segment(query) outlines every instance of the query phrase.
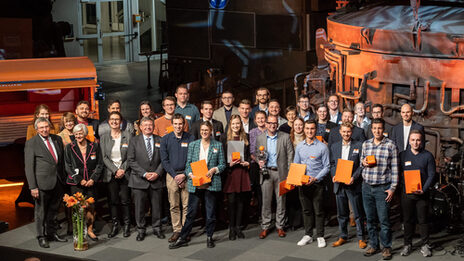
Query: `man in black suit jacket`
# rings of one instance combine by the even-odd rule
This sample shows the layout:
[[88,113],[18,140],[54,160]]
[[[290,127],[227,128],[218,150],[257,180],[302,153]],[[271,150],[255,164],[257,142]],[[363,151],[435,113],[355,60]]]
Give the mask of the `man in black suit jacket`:
[[[373,104],[371,108],[371,114],[373,119],[383,119],[384,114],[384,110],[383,105],[379,104]],[[383,135],[388,138],[391,138],[391,133],[393,126],[385,122],[385,126]],[[372,122],[368,127],[366,132],[365,133],[366,139],[370,139],[374,137],[372,131]]]
[[[328,141],[329,147],[332,143],[333,144],[342,140],[342,136],[340,134],[340,126],[334,127],[336,128],[331,129]],[[353,141],[360,142],[364,142],[366,138],[365,139],[364,131],[363,129],[356,126],[354,126],[352,130],[352,133],[351,138]],[[343,123],[347,122],[352,123],[354,118],[354,116],[353,111],[346,109],[345,108],[342,114],[342,118],[341,118]]]
[[[339,133],[343,139],[334,143],[330,147],[330,153],[331,173],[334,186],[334,193],[336,194],[336,198],[340,236],[339,240],[334,242],[332,246],[336,247],[345,243],[348,238],[347,226],[349,222],[350,209],[349,208],[348,202],[350,202],[353,209],[357,232],[358,244],[360,248],[364,248],[367,246],[364,240],[364,229],[363,229],[365,217],[362,206],[362,180],[360,164],[360,158],[362,147],[362,142],[356,142],[351,138],[352,134],[353,124],[349,122],[342,122]],[[338,159],[341,159],[353,161],[352,177],[350,183],[347,184],[336,182],[334,178],[336,171]]]
[[221,134],[224,132],[223,128],[223,124],[219,121],[212,119],[213,111],[213,106],[212,102],[208,101],[204,101],[201,103],[201,107],[200,111],[202,114],[202,119],[199,120],[193,123],[190,129],[189,133],[194,136],[195,140],[201,138],[200,133],[200,124],[205,121],[209,121],[211,122],[213,126],[213,130],[212,134],[215,140],[219,141],[220,139]]
[[151,204],[152,226],[154,235],[161,239],[165,238],[161,226],[161,220],[162,188],[165,186],[164,177],[165,172],[162,166],[160,155],[160,146],[161,140],[159,136],[153,135],[154,119],[147,117],[143,117],[140,121],[140,126],[141,134],[131,139],[128,151],[128,163],[131,169],[129,185],[132,189],[135,207],[135,216],[138,233],[136,240],[141,242],[145,237],[145,204],[148,197]]
[[62,184],[64,179],[63,162],[64,159],[62,139],[56,135],[50,134],[50,123],[48,119],[40,117],[35,121],[34,126],[38,134],[26,142],[25,149],[25,172],[31,194],[35,201],[34,217],[38,236],[38,240],[40,247],[49,248],[48,240],[53,240],[61,242],[66,242],[67,240],[56,235],[56,227],[54,223],[62,197]]
[[418,130],[421,134],[421,149],[425,148],[425,134],[424,127],[420,124],[419,124],[412,120],[413,110],[412,106],[408,104],[404,104],[401,108],[401,112],[402,122],[393,127],[391,137],[390,139],[397,145],[398,151],[399,153],[409,148],[410,148],[409,139],[409,134],[411,130]]

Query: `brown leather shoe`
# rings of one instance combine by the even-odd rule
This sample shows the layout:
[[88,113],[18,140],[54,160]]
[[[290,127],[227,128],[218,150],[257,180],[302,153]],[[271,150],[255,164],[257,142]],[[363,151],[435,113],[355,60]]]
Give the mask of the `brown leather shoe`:
[[352,227],[356,227],[356,223],[354,218],[350,218],[350,226]]
[[169,244],[170,243],[176,242],[180,235],[180,233],[178,232],[174,232],[170,238],[168,240]]
[[391,248],[384,248],[382,252],[383,261],[384,260],[391,260],[392,258],[392,252]]
[[346,243],[347,241],[345,239],[341,238],[340,237],[337,241],[332,244],[332,247],[337,247],[342,245]]
[[367,243],[362,240],[359,240],[358,244],[360,249],[363,249],[367,247]]
[[282,238],[286,236],[286,234],[284,230],[282,229],[278,229],[277,228],[278,236]]
[[366,251],[364,252],[364,256],[369,257],[378,253],[379,252],[381,251],[379,249],[371,248],[373,247],[368,247]]
[[263,229],[259,235],[259,238],[262,239],[266,238],[268,234],[268,230],[267,229]]

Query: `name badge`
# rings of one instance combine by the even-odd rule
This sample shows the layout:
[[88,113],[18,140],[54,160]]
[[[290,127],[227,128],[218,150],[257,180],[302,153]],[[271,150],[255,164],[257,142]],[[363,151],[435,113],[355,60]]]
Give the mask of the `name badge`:
[[217,153],[218,151],[215,147],[213,150],[213,153]]
[[405,164],[405,166],[411,166],[412,165],[411,161],[406,161]]
[[217,131],[216,134],[216,136],[220,136],[221,134],[221,132]]
[[160,143],[155,143],[155,147],[160,148]]
[[313,156],[310,156],[311,159],[315,159],[317,157]]
[[188,147],[188,143],[183,143],[185,142],[181,143],[181,147]]
[[326,128],[325,132],[326,131],[328,133],[330,133],[330,129]]
[[92,155],[90,156],[91,160],[95,160],[96,159],[96,155]]
[[122,144],[123,149],[124,148],[127,148],[128,146],[128,144]]
[[190,115],[186,115],[185,117],[187,120],[191,120],[191,116]]
[[338,125],[341,125],[342,123],[342,121],[340,121],[339,120]]
[[383,133],[384,138],[385,137],[388,137],[388,133],[384,132],[386,133]]
[[353,154],[358,154],[359,153],[359,149],[353,149]]

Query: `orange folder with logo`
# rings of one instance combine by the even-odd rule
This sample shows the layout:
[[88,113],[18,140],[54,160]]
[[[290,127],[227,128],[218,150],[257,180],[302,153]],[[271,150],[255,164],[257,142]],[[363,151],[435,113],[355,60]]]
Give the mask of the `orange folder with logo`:
[[286,182],[288,180],[284,180],[279,183],[279,196],[281,196],[294,189],[295,187],[296,186],[291,185]]
[[291,163],[289,170],[289,172],[287,178],[287,184],[299,186],[303,185],[302,184],[303,176],[305,176],[306,170],[306,164],[303,164]]
[[231,158],[232,156],[232,161],[240,160],[241,158],[240,152],[232,152]]
[[322,136],[316,136],[316,137],[319,141],[323,142],[323,140],[324,140]]
[[370,155],[366,157],[368,165],[371,166],[375,166],[376,164],[376,160],[375,155]]
[[335,181],[347,184],[349,184],[351,181],[354,162],[349,160],[339,159],[338,159],[337,163],[336,172],[334,178]]
[[211,178],[209,178],[206,176],[208,172],[208,168],[205,160],[201,160],[199,161],[190,163],[191,169],[192,169],[192,173],[195,178],[196,179],[192,179],[192,182],[195,183],[200,184],[200,186],[206,183],[207,183],[211,182]]
[[415,191],[422,190],[421,178],[420,174],[420,170],[406,170],[404,171],[404,175],[405,189],[407,194],[410,194],[414,192]]

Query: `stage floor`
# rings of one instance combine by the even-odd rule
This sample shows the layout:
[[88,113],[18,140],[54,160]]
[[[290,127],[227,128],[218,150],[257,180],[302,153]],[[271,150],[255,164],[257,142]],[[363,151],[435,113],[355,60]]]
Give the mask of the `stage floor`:
[[[118,261],[169,260],[270,260],[292,261],[305,260],[329,260],[333,261],[362,260],[381,260],[381,254],[368,258],[363,256],[362,251],[357,246],[357,240],[353,237],[350,242],[337,248],[330,247],[332,243],[337,240],[338,227],[326,227],[326,234],[327,248],[318,249],[316,242],[303,247],[296,246],[296,242],[303,236],[303,229],[288,232],[286,238],[278,238],[277,233],[273,232],[265,239],[258,239],[260,229],[256,224],[250,225],[248,229],[244,232],[247,238],[233,241],[228,241],[228,230],[217,231],[214,235],[216,242],[216,247],[212,249],[206,248],[206,236],[201,233],[200,227],[194,227],[192,239],[188,246],[175,250],[168,250],[168,239],[160,240],[151,234],[151,229],[147,230],[148,234],[144,241],[140,242],[135,241],[136,233],[133,227],[130,238],[123,238],[121,232],[116,238],[108,239],[106,235],[110,229],[108,225],[100,223],[96,227],[100,227],[99,242],[90,242],[89,250],[81,252],[74,252],[70,235],[67,243],[50,242],[50,249],[40,248],[36,239],[33,224],[26,225],[10,231],[0,234],[0,246],[17,248],[18,252],[25,251],[34,251],[42,253],[66,256],[88,260]],[[459,235],[447,235],[442,233],[432,235],[432,242],[445,249],[434,252],[434,256],[426,260],[463,260],[463,258],[450,254]],[[417,247],[409,257],[403,257],[399,255],[402,245],[401,232],[394,234],[395,239],[393,245],[395,260],[424,260]],[[168,238],[171,234],[171,228],[165,230]],[[350,227],[350,234],[354,236],[355,230]]]

